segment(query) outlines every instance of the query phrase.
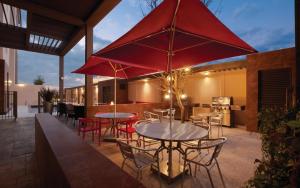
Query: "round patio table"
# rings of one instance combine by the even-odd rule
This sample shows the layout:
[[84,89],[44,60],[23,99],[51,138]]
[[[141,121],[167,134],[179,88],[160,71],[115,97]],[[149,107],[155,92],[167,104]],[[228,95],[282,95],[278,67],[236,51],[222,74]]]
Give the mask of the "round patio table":
[[[102,140],[107,141],[114,142],[116,139],[114,132],[114,131],[116,127],[116,120],[119,119],[129,119],[134,117],[136,115],[132,113],[120,112],[115,112],[117,113],[111,112],[113,113],[96,113],[95,116],[97,118],[107,119],[111,119],[112,121],[112,125],[106,129],[103,136],[104,136],[104,139]],[[110,128],[112,133],[113,131],[113,134],[108,136],[105,135]]]
[[[165,122],[152,122],[154,123],[142,124],[136,127],[137,134],[148,138],[157,140],[161,141],[161,146],[159,147],[157,153],[165,149],[168,151],[168,160],[167,164],[162,164],[159,172],[171,182],[183,173],[183,168],[180,164],[173,168],[172,161],[172,151],[175,150],[179,151],[182,155],[184,152],[181,146],[181,142],[191,141],[198,140],[208,135],[208,131],[206,129],[192,125],[188,124],[181,124],[174,121],[172,125],[172,129],[170,129],[170,124]],[[175,148],[172,144],[174,142],[178,143]],[[165,142],[169,142],[168,146],[165,145]]]
[[114,112],[110,113],[99,113],[95,114],[95,117],[99,118],[108,119],[126,119],[134,117],[135,115],[132,113],[119,112],[113,113]]

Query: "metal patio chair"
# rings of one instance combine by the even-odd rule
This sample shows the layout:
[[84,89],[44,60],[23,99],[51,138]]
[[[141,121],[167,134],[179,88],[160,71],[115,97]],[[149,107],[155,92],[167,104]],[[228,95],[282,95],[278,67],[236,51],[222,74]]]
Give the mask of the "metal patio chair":
[[[198,146],[196,147],[188,147],[185,149],[184,156],[184,170],[188,167],[191,174],[192,175],[191,163],[195,165],[195,172],[194,176],[196,177],[197,167],[204,167],[206,170],[212,187],[215,187],[214,186],[210,172],[211,169],[216,165],[224,188],[225,186],[226,188],[222,173],[221,172],[218,161],[217,159],[225,142],[227,141],[227,138],[223,137],[219,137],[221,138],[211,139],[202,139]],[[213,152],[206,152],[207,148],[209,150],[213,150]],[[182,180],[183,182],[184,177],[183,175]],[[206,144],[202,144],[203,141]]]
[[[134,140],[132,141],[136,142],[136,146],[131,145],[133,144],[128,144],[126,139],[117,139],[117,143],[119,147],[122,154],[124,160],[123,160],[121,168],[123,169],[125,165],[127,161],[131,161],[137,169],[137,174],[136,178],[138,179],[142,179],[142,170],[153,165],[157,167],[157,169],[159,169],[159,159],[158,155],[157,150],[156,148],[147,148],[147,149],[140,147],[140,140]],[[158,170],[159,178],[160,178],[160,171]],[[155,154],[151,154],[152,151]]]
[[146,120],[150,120],[152,122],[160,122],[160,116],[159,115],[148,111],[144,111],[144,119]]
[[220,137],[220,129],[221,131],[221,136],[223,136],[223,120],[224,116],[223,113],[216,113],[210,117],[210,123],[209,121],[210,127],[215,126],[218,128],[218,137]]

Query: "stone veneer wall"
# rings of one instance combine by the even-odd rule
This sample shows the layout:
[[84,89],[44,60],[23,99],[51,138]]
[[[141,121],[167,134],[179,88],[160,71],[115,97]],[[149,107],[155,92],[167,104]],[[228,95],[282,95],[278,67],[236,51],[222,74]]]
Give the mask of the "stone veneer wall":
[[[146,111],[151,111],[155,108],[162,108],[163,106],[163,104],[159,103],[139,103],[133,104],[133,103],[131,104],[118,104],[117,107],[117,112],[125,112],[138,113],[139,117],[142,118],[143,118],[143,112]],[[87,116],[90,117],[94,117],[95,114],[99,112],[105,113],[106,112],[113,112],[114,106],[112,105],[101,105],[99,106],[92,106],[87,108]]]
[[[289,49],[278,50],[270,52],[260,53],[255,54],[247,56],[247,94],[246,107],[247,121],[246,125],[248,131],[257,131],[258,125],[257,117],[258,109],[258,72],[261,70],[275,69],[284,68],[291,68],[292,72],[292,86],[294,89],[296,86],[296,61],[295,48],[287,48]],[[293,91],[293,102],[295,102],[295,89]]]

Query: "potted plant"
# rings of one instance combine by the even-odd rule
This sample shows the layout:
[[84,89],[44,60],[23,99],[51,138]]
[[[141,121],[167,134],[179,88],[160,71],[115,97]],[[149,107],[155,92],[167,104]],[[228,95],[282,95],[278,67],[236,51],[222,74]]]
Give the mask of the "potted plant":
[[57,94],[57,91],[56,90],[52,90],[48,88],[47,89],[45,88],[41,88],[40,92],[39,93],[40,96],[43,100],[43,109],[45,113],[49,113],[52,114],[53,110],[53,100]]

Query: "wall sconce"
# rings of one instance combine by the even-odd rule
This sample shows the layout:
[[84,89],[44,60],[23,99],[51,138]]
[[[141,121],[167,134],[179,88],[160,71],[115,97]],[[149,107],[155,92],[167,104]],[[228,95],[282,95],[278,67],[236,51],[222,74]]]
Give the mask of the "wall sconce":
[[183,70],[186,72],[188,72],[192,70],[190,69],[192,68],[188,67]]
[[165,94],[164,98],[168,100],[169,98],[170,100],[170,95],[169,94]]
[[181,96],[181,99],[186,99],[187,97],[187,95],[185,94],[181,94],[180,98]]
[[111,100],[110,105],[114,105],[114,102],[112,101]]
[[209,76],[210,74],[210,72],[209,71],[205,71],[200,73],[205,76]]

